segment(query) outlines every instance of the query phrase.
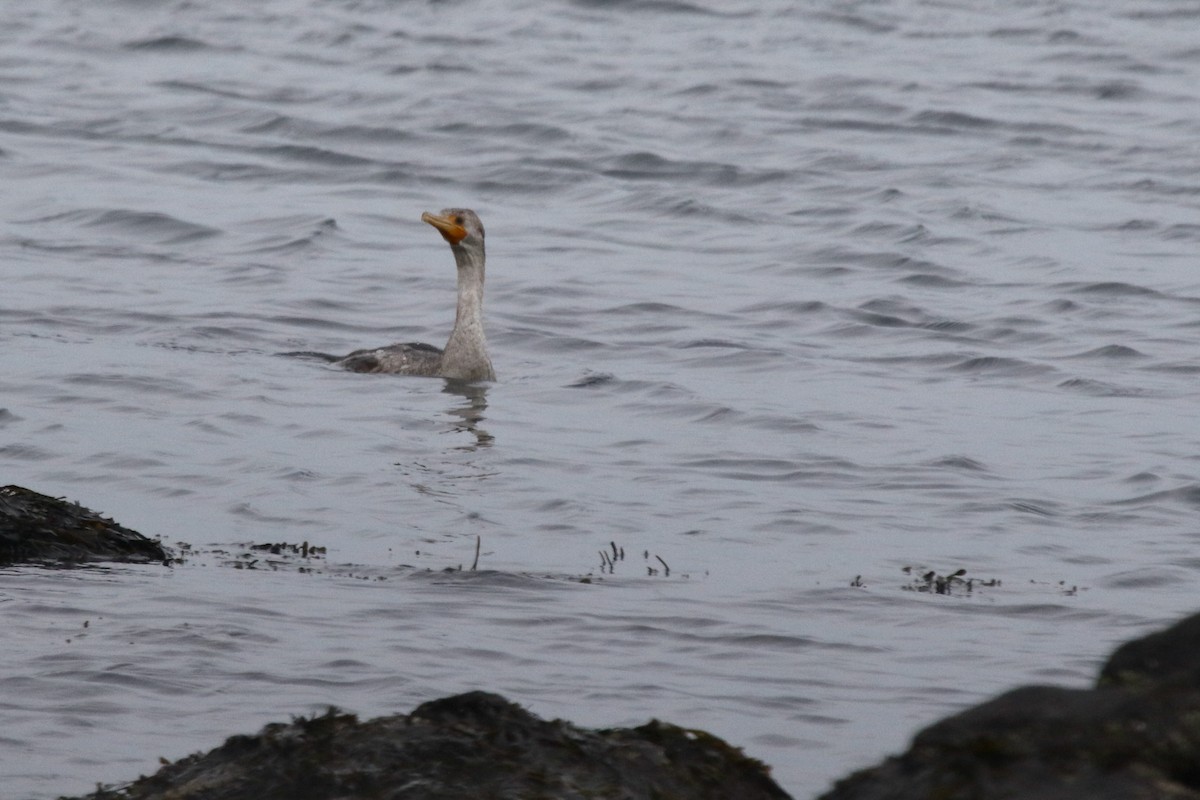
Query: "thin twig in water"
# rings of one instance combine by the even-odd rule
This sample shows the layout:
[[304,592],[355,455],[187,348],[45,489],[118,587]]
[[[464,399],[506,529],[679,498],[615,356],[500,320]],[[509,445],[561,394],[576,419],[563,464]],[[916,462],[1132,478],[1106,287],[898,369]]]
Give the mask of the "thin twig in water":
[[481,538],[478,534],[476,544],[474,561],[471,568],[471,571],[476,571],[480,554]]
[[655,554],[655,558],[663,565],[664,569],[664,577],[669,577],[670,571],[669,565],[659,556]]

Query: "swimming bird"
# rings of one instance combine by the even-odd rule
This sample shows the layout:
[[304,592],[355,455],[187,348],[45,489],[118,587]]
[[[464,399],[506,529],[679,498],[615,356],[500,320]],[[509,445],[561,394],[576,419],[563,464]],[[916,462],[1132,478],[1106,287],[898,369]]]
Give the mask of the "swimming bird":
[[324,356],[336,365],[355,372],[400,374],[448,378],[469,381],[495,381],[495,373],[487,351],[483,322],[483,299],[485,268],[484,228],[477,214],[470,209],[448,208],[437,214],[424,212],[420,219],[436,228],[450,245],[457,267],[457,306],[455,324],[444,350],[422,343],[399,343],[375,349],[357,350],[343,357]]

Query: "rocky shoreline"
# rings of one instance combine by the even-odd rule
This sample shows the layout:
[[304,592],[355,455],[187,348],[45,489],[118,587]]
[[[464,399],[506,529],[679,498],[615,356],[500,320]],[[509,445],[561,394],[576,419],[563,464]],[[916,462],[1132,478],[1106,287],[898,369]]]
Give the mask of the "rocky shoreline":
[[336,800],[459,800],[464,797],[527,800],[579,798],[620,798],[624,800],[712,799],[772,800],[790,797],[771,780],[768,768],[714,736],[656,721],[631,729],[585,730],[563,721],[544,721],[498,695],[477,691],[425,703],[409,713],[363,721],[332,709],[323,716],[270,725],[254,736],[235,736],[207,754],[186,757],[119,790],[99,789],[85,800]]
[[930,798],[989,800],[1007,798],[1062,800],[1149,798],[1200,798],[1200,615],[1192,615],[1167,629],[1121,645],[1106,662],[1093,689],[1073,689],[1051,686],[1029,686],[1016,689],[919,731],[908,751],[838,782],[821,800],[926,800]]
[[[564,721],[544,721],[497,694],[472,692],[422,704],[412,712],[364,721],[333,709],[323,716],[268,725],[256,735],[235,735],[218,748],[165,765],[158,773],[118,788],[99,788],[86,800],[311,800],[475,798],[657,798],[788,798],[763,765],[713,735],[655,720],[634,729],[586,730]],[[936,723],[916,734],[909,750],[839,781],[818,800],[1064,800],[1144,798],[1200,799],[1200,613],[1163,630],[1121,646],[1107,661],[1092,689],[1024,686]],[[24,563],[68,565],[104,561],[173,563],[163,545],[81,506],[16,486],[0,487],[0,567]],[[256,545],[253,553],[286,557],[290,548],[306,559],[324,550],[304,545]]]

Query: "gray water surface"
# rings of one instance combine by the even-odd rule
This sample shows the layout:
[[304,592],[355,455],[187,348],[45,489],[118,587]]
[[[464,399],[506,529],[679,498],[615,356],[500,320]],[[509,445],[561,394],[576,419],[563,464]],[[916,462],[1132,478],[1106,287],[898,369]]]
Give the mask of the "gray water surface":
[[[805,3],[282,0],[145,3],[50,0],[0,8],[0,480],[79,501],[141,531],[202,552],[182,565],[0,570],[0,794],[38,800],[127,779],[261,725],[337,705],[365,716],[393,713],[459,690],[493,689],[543,715],[599,726],[640,724],[652,716],[715,732],[772,765],[781,784],[800,798],[904,745],[917,727],[1020,682],[1087,683],[1112,645],[1199,605],[1200,535],[1200,51],[1195,3],[1166,1]],[[279,351],[343,351],[403,340],[443,343],[453,319],[453,260],[419,213],[457,205],[476,208],[488,229],[488,328],[498,383],[467,388],[432,379],[347,374]],[[219,551],[270,540],[325,545],[314,572],[230,569]],[[908,591],[907,566],[1001,582],[948,597]],[[626,553],[610,575],[600,567],[611,542]]]

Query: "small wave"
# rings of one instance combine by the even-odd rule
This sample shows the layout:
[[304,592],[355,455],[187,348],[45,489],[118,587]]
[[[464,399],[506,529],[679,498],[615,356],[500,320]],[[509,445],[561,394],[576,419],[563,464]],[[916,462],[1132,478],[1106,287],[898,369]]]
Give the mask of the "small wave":
[[1080,359],[1115,359],[1146,358],[1145,354],[1131,347],[1113,344],[1100,347],[1082,352],[1068,357]]
[[606,176],[631,180],[662,179],[692,179],[726,188],[752,186],[768,182],[776,182],[787,179],[788,173],[779,169],[752,170],[721,162],[672,160],[647,151],[640,151],[609,158],[601,164],[599,171]]
[[1081,378],[1072,378],[1058,384],[1059,388],[1096,397],[1136,397],[1143,396],[1147,393],[1140,389],[1124,387],[1107,382]]
[[814,17],[855,29],[875,34],[881,34],[890,33],[896,29],[896,25],[882,21],[876,17],[844,12],[817,12]]
[[857,310],[849,310],[848,314],[861,323],[875,327],[896,328],[904,327],[909,328],[918,326],[917,323],[911,322],[898,316]]
[[1200,509],[1200,484],[1193,483],[1171,489],[1154,492],[1112,502],[1116,505],[1155,505],[1167,501],[1180,503],[1184,505]]
[[1141,219],[1131,219],[1111,225],[1099,226],[1096,230],[1111,230],[1125,232],[1133,232],[1150,230],[1154,230],[1158,228],[1159,224],[1153,220]]
[[976,285],[976,282],[953,279],[940,275],[926,273],[915,273],[899,279],[899,283],[920,287],[952,289],[972,287]]
[[212,393],[198,390],[195,385],[183,381],[161,378],[111,373],[80,373],[63,376],[62,383],[90,387],[112,387],[126,390],[138,394],[150,394],[197,398],[208,396]]
[[1112,80],[1096,83],[1088,83],[1082,90],[1100,100],[1126,100],[1136,98],[1146,93],[1143,87],[1137,82],[1125,80]]
[[956,320],[950,320],[938,320],[921,324],[916,327],[938,333],[945,333],[959,335],[964,335],[972,331],[976,330],[976,326],[970,323]]
[[604,310],[604,314],[639,315],[648,314],[661,316],[666,315],[687,315],[692,312],[679,306],[655,301],[644,301],[615,306]]
[[81,209],[26,221],[37,223],[68,221],[87,227],[115,230],[169,244],[178,244],[221,235],[221,230],[199,224],[188,222],[161,212],[150,212],[127,209]]
[[1072,300],[1066,299],[1057,299],[1046,302],[1042,306],[1046,311],[1052,314],[1059,314],[1073,312],[1081,310],[1082,306],[1078,303]]
[[170,172],[201,180],[224,183],[236,181],[254,183],[291,182],[300,183],[321,179],[321,175],[305,173],[293,170],[284,170],[262,164],[252,163],[201,161],[183,161],[161,168],[161,172]]
[[[33,445],[19,444],[0,445],[0,458],[16,461],[42,461],[54,458],[55,454]],[[0,424],[3,424],[4,417],[0,415]]]
[[1174,585],[1184,585],[1191,584],[1194,579],[1192,571],[1157,567],[1146,568],[1123,571],[1106,577],[1102,584],[1110,588],[1131,589],[1149,589],[1162,588]]
[[961,360],[949,367],[952,371],[980,374],[998,374],[1025,375],[1040,374],[1051,371],[1052,368],[1013,358],[992,356],[980,356]]
[[858,472],[859,468],[850,462],[840,459],[830,459],[808,465],[804,469],[794,460],[770,458],[746,458],[716,457],[695,459],[684,461],[679,466],[686,469],[694,469],[712,473],[724,478],[735,480],[778,482],[807,481],[819,481],[844,476],[850,472]]
[[735,13],[719,11],[679,0],[572,0],[575,5],[589,8],[625,10],[634,11],[726,17],[743,17],[748,16],[750,12]]
[[1177,362],[1173,363],[1166,363],[1156,364],[1152,366],[1143,367],[1144,370],[1168,374],[1183,375],[1195,375],[1200,374],[1200,364],[1189,362]]
[[955,455],[950,456],[944,456],[927,462],[929,467],[958,470],[972,472],[987,472],[988,470],[986,466],[980,462],[967,456]]
[[610,373],[596,373],[586,375],[569,384],[566,384],[566,388],[589,388],[613,383],[617,379]]
[[[1026,94],[1041,88],[1038,84],[1008,80],[985,80],[968,83],[965,88],[975,88],[1001,92],[1009,92],[1021,94]],[[988,35],[1004,35],[1001,30]]]
[[1053,508],[1053,504],[1044,502],[1037,502],[1026,500],[1012,500],[1007,505],[1014,510],[1024,513],[1032,514],[1045,517],[1056,516],[1059,512]]
[[496,136],[518,140],[523,143],[547,144],[567,141],[573,138],[572,134],[561,126],[527,122],[498,125],[487,125],[469,122],[457,122],[436,127],[438,133],[479,135],[489,137]]
[[136,40],[127,42],[122,45],[125,49],[137,51],[176,52],[194,52],[199,50],[210,49],[210,45],[202,41],[182,35],[168,35],[164,36]]
[[1105,282],[1085,283],[1074,282],[1059,284],[1054,287],[1076,294],[1111,296],[1118,297],[1122,296],[1137,297],[1165,297],[1162,293],[1150,288],[1124,282],[1109,281]]
[[557,331],[552,332],[544,330],[525,327],[510,327],[506,334],[521,342],[522,347],[537,351],[548,353],[566,353],[578,351],[586,351],[602,349],[607,346],[604,342],[565,334]]
[[318,522],[307,518],[300,514],[289,516],[268,513],[258,509],[248,502],[244,502],[234,505],[229,512],[236,516],[248,519],[256,523],[283,527],[314,526],[319,526]]
[[471,191],[480,194],[502,193],[507,196],[514,197],[518,195],[543,196],[548,192],[565,189],[578,184],[581,173],[586,170],[571,168],[548,167],[531,160],[522,160],[518,162],[507,162],[496,164],[480,174],[479,179],[471,182]]
[[705,338],[682,343],[676,346],[682,349],[703,348],[716,348],[746,350],[755,349],[751,345],[720,339]]
[[[551,589],[558,585],[594,583],[590,580],[584,581],[579,576],[562,573],[549,573],[537,574],[526,572],[480,569],[447,568],[439,569],[415,569],[410,567],[388,570],[392,574],[399,572],[398,577],[408,580],[419,581],[435,585],[442,584],[452,584],[458,589],[474,589],[492,591],[503,589],[523,589],[536,588],[540,590]],[[355,568],[355,574],[365,573],[363,568]]]
[[258,220],[254,223],[270,228],[293,227],[298,224],[311,225],[310,231],[299,236],[289,232],[273,233],[259,240],[243,252],[256,253],[276,253],[307,249],[315,246],[325,238],[338,235],[339,230],[336,220],[331,217],[314,222],[309,218],[301,219],[288,218],[277,221],[276,225],[271,225],[272,220]]
[[736,225],[742,225],[759,221],[752,215],[720,208],[691,198],[663,201],[655,197],[648,205],[659,211],[674,217],[700,217],[717,220]]
[[460,62],[440,61],[436,61],[426,65],[425,69],[431,73],[450,74],[458,73],[465,74],[473,74],[478,71],[475,67],[467,63]]
[[1170,182],[1148,178],[1132,181],[1126,184],[1118,184],[1119,188],[1173,197],[1180,196],[1191,197],[1200,194],[1200,188],[1193,183]]
[[973,328],[971,324],[953,320],[932,318],[922,309],[916,306],[889,300],[873,300],[862,304],[856,309],[849,310],[845,313],[857,321],[877,327],[897,327],[918,328],[941,332],[964,332]]
[[769,302],[758,303],[738,309],[737,313],[741,315],[746,314],[756,314],[762,312],[781,312],[789,316],[794,315],[798,317],[813,314],[828,309],[828,305],[820,301],[773,301]]
[[739,420],[745,415],[735,409],[728,406],[719,406],[702,412],[692,421],[703,423],[716,423],[725,424]]
[[928,128],[952,130],[977,130],[997,127],[999,124],[996,120],[956,111],[927,111],[919,112],[913,116],[913,121],[919,125]]
[[319,147],[286,144],[252,148],[252,152],[327,166],[354,166],[380,163],[372,159]]
[[392,127],[357,124],[330,125],[286,114],[274,113],[264,118],[255,119],[240,128],[241,132],[252,134],[268,134],[307,139],[330,139],[368,143],[403,144],[411,142],[414,137],[410,132]]
[[126,210],[115,210],[104,213],[88,224],[89,226],[119,228],[127,231],[152,235],[156,238],[169,243],[176,244],[221,235],[219,230],[206,226],[187,222],[160,212],[142,212]]
[[309,103],[322,99],[313,92],[293,86],[283,87],[265,87],[257,91],[249,91],[224,85],[210,85],[182,80],[168,80],[154,84],[159,88],[176,91],[206,94],[235,99],[267,103]]
[[1164,239],[1180,240],[1187,241],[1200,241],[1200,225],[1192,224],[1177,224],[1167,227],[1161,234]]

